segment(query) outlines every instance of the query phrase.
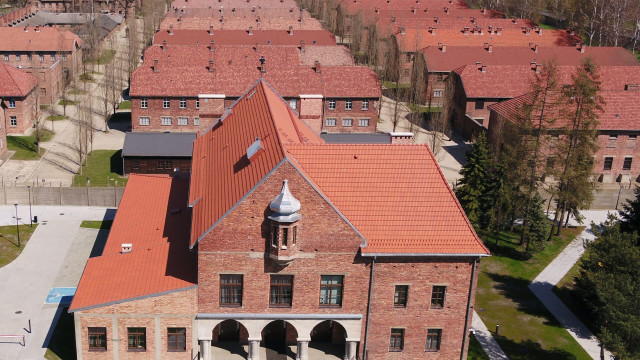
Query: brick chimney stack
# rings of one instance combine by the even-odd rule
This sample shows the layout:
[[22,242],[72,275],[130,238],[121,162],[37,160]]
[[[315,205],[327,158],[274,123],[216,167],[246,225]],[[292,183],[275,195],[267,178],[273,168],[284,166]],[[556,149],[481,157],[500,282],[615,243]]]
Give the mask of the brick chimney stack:
[[293,26],[290,26],[288,27],[289,31],[288,29],[289,35],[291,35],[292,37],[293,33]]
[[154,59],[153,64],[154,62],[153,68],[153,72],[157,73],[158,71],[159,73],[158,65],[159,61],[158,59]]
[[213,59],[209,59],[208,64],[208,71],[212,73],[214,72],[214,69],[213,64],[214,66],[214,61]]
[[306,49],[306,45],[304,40],[301,40],[300,43],[300,51],[303,53],[305,53]]
[[316,60],[317,61],[314,61],[315,72],[317,73],[321,73],[321,65],[320,61]]

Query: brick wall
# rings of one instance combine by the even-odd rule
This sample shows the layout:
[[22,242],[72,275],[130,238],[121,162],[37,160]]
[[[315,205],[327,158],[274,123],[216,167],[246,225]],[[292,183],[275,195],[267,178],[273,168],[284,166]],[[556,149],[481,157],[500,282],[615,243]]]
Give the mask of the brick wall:
[[[332,99],[323,99],[324,119],[322,126],[322,130],[332,133],[374,133],[376,129],[379,112],[379,99],[369,99],[369,105],[368,110],[362,110],[363,99],[335,99],[335,109],[330,109],[330,103]],[[360,119],[369,119],[368,126],[359,126]],[[349,100],[353,103],[351,110],[346,110],[346,102]],[[346,126],[344,122],[345,119],[352,119],[352,126]],[[330,126],[332,121],[331,119],[335,119],[335,126]]]
[[156,157],[124,157],[124,175],[133,173],[144,174],[173,174],[176,168],[180,170],[180,172],[187,173],[191,172],[191,158],[180,158],[176,157],[172,158]]
[[[9,106],[9,100],[11,99],[15,100],[15,108],[7,108],[5,111],[6,118],[2,125],[5,129],[4,130],[9,134],[22,134],[32,126],[35,113],[37,87],[34,87],[26,97],[20,98],[9,98],[5,99],[6,106]],[[16,126],[11,126],[11,119],[15,117],[16,121]]]
[[322,130],[323,102],[322,98],[304,98],[299,101],[300,105],[298,111],[300,115],[300,119],[306,122],[315,132],[319,134]]
[[1,158],[6,154],[7,150],[7,141],[6,137],[7,133],[7,122],[5,121],[3,109],[0,109],[0,158]]
[[[141,108],[141,98],[135,96],[132,100],[132,131],[137,132],[160,132],[164,131],[179,132],[193,132],[202,131],[208,129],[213,123],[223,113],[218,109],[222,108],[223,99],[200,99],[200,109],[196,109],[196,97],[186,97],[186,108],[180,108],[180,98],[170,98],[170,107],[165,109],[163,106],[163,98],[147,98],[147,109]],[[188,125],[179,125],[178,117],[184,117],[188,118]],[[140,117],[149,117],[149,125],[140,125]],[[171,125],[162,125],[162,117],[171,117]],[[199,118],[201,125],[195,125],[195,118]]]

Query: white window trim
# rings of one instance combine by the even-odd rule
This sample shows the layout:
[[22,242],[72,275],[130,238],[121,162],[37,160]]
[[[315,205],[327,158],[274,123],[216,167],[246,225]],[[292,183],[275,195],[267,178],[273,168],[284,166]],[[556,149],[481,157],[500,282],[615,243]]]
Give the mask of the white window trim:
[[[178,125],[181,126],[188,126],[189,124],[189,118],[187,117],[178,117]],[[181,123],[181,120],[184,120],[184,123]]]
[[[167,116],[163,116],[162,118],[161,116],[161,125],[164,126],[171,126],[172,124],[172,117]],[[169,122],[167,123],[165,123],[165,119],[169,119]]]
[[[150,118],[148,117],[140,117],[139,120],[139,125],[142,126],[149,126],[150,124]],[[143,121],[143,119],[146,119],[146,121]]]
[[345,103],[345,110],[347,111],[351,111],[353,108],[353,104],[352,100],[346,100]]
[[[333,127],[337,126],[337,118],[326,118],[325,122],[325,126],[328,127]],[[329,120],[331,120],[333,121],[333,125],[331,125],[329,124]]]
[[361,110],[369,110],[369,100],[364,100],[363,99],[362,104]]
[[141,98],[141,102],[140,107],[142,109],[147,109],[148,107],[148,99],[146,98]]
[[[167,109],[170,108],[170,98],[163,98],[163,109]],[[165,104],[166,102],[166,106]]]

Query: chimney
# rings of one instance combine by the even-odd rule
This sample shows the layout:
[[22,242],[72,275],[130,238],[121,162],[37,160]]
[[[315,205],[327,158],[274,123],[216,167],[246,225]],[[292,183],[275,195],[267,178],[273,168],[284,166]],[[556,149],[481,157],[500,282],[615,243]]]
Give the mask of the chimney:
[[169,29],[168,31],[169,35],[173,35],[173,24],[170,24]]
[[494,33],[493,26],[489,25],[488,28],[490,36],[491,35],[495,34]]
[[253,29],[253,28],[251,25],[248,30],[248,35],[253,35],[252,31]]
[[444,11],[446,14],[449,14],[449,9],[450,8],[446,7],[445,6]]
[[475,24],[476,22],[476,21],[475,17],[471,17],[470,19],[472,24]]
[[585,51],[585,46],[581,43],[580,43],[576,45],[576,49],[580,51],[582,53],[586,52]]
[[406,34],[406,30],[405,27],[399,27],[399,30],[401,35],[405,35]]
[[24,32],[28,32],[28,28],[26,25],[24,28]]
[[476,62],[476,66],[478,70],[482,70],[482,62],[478,61]]
[[306,45],[304,40],[301,40],[300,43],[300,50],[303,54],[306,50]]
[[437,25],[439,22],[439,17],[435,16],[437,17],[434,17],[434,21]]
[[441,50],[443,53],[446,52],[446,44],[443,43],[441,46]]
[[396,16],[392,17],[392,23],[394,23],[395,25],[396,21],[396,17],[394,17]]
[[481,8],[481,12],[482,14],[486,14],[486,8]]
[[538,64],[536,63],[535,71],[538,75],[541,72],[542,68],[542,64]]
[[497,27],[496,31],[496,35],[502,35],[502,27]]
[[417,8],[413,7],[412,6],[411,11],[414,15],[416,13],[416,9]]
[[436,27],[434,27],[430,26],[429,28],[429,32],[433,35],[436,35]]
[[257,24],[261,24],[261,17],[258,15],[256,18],[256,22]]
[[530,35],[530,33],[531,29],[528,27],[522,27],[522,28],[524,31],[525,35]]
[[35,32],[40,32],[40,27],[38,26],[35,27]]
[[517,25],[517,19],[515,18],[512,20],[513,24]]
[[209,59],[208,64],[208,71],[212,73],[214,72],[214,69],[213,64],[214,66],[214,61],[213,59]]
[[159,61],[158,59],[154,59],[153,64],[154,62],[153,68],[153,72],[157,73],[158,71],[159,73],[158,65]]
[[539,35],[543,35],[543,30],[540,26],[538,29],[538,33]]
[[488,52],[491,53],[493,52],[493,46],[492,44],[488,44],[487,49]]
[[266,59],[263,57],[265,56],[261,56],[259,60],[260,62],[260,69],[261,73],[266,73]]
[[213,35],[213,25],[210,25],[209,28],[209,35]]
[[486,73],[487,71],[487,65],[482,65],[481,67],[481,71],[482,73]]
[[375,13],[379,14],[379,8],[377,7],[375,7]]
[[[255,12],[256,8],[254,5],[252,8],[252,12]],[[247,2],[249,2],[248,0]]]
[[536,43],[534,46],[534,52],[537,53],[538,53],[539,47],[538,43],[537,45]]
[[123,254],[132,252],[132,244],[128,243],[122,243],[121,247],[122,251],[121,253]]
[[463,30],[463,34],[465,35],[469,35],[469,32],[470,28],[468,27],[464,27]]
[[289,31],[288,29],[289,35],[291,35],[292,37],[293,33],[293,26],[289,26]]
[[321,73],[321,66],[320,61],[316,60],[315,62],[314,60],[314,64],[315,72],[317,73]]
[[392,145],[411,145],[413,142],[413,133],[411,132],[391,132],[390,135],[390,140]]
[[214,52],[215,50],[215,41],[213,40],[211,40],[209,46],[209,50],[210,52]]

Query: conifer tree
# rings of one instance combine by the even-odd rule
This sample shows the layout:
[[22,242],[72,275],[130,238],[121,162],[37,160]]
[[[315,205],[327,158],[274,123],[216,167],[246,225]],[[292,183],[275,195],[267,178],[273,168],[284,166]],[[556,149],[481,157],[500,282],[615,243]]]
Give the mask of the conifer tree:
[[547,222],[547,218],[544,209],[544,200],[540,195],[536,193],[531,200],[530,204],[529,204],[527,217],[529,220],[525,227],[523,224],[523,232],[526,245],[525,249],[528,254],[539,251],[545,246],[545,240],[546,240],[550,229]]
[[634,200],[630,200],[625,204],[623,206],[623,210],[620,214],[622,218],[621,223],[621,228],[623,231],[630,232],[637,231],[640,235],[640,187],[637,187],[633,190],[636,196]]
[[459,186],[456,191],[456,195],[469,219],[474,224],[479,224],[481,218],[487,209],[483,202],[486,198],[489,189],[491,160],[487,143],[486,137],[484,133],[480,133],[475,142],[470,148],[467,153],[467,162],[459,172],[463,176],[459,181]]

